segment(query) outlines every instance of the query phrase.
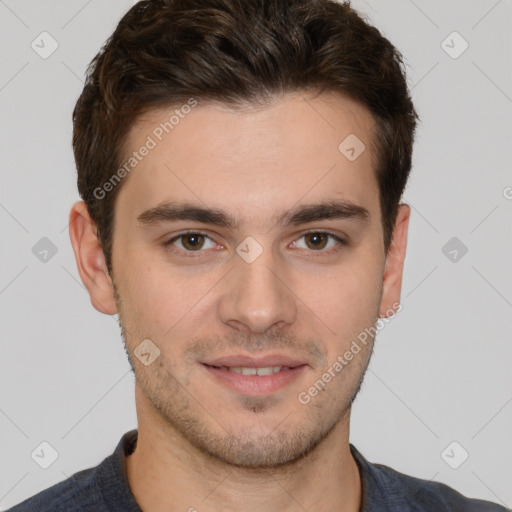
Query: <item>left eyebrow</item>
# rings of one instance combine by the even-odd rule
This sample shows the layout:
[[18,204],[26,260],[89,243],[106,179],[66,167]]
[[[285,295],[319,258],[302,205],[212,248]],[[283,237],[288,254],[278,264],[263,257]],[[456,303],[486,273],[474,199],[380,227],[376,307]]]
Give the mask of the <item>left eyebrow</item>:
[[[240,225],[240,218],[229,214],[218,208],[209,208],[191,203],[176,203],[167,201],[145,211],[136,217],[141,225],[150,225],[181,220],[189,220],[233,229],[237,229]],[[273,218],[273,223],[280,226],[304,224],[321,220],[338,219],[352,219],[368,221],[370,214],[366,208],[349,201],[332,200],[314,204],[300,205]]]
[[276,219],[276,224],[281,225],[294,225],[313,222],[321,220],[338,219],[356,219],[365,221],[369,221],[370,213],[366,208],[348,201],[340,201],[332,200],[315,204],[305,205],[301,205],[283,214]]

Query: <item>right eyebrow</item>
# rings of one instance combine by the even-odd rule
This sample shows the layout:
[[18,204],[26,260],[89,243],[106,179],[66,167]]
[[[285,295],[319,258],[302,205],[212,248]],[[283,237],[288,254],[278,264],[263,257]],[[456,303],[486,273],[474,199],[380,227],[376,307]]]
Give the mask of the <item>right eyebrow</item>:
[[239,226],[239,220],[219,209],[215,208],[206,208],[187,203],[177,203],[165,202],[149,209],[138,215],[137,220],[143,225],[150,225],[179,220],[188,220],[235,229]]

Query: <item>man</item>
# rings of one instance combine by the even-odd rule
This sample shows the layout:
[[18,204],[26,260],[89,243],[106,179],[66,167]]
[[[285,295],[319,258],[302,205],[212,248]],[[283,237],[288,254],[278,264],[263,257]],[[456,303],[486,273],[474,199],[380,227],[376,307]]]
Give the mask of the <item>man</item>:
[[108,315],[118,314],[127,353],[135,375],[138,429],[124,434],[113,455],[15,507],[11,511],[282,511],[499,511],[505,508],[489,502],[467,498],[443,484],[421,480],[367,461],[349,441],[350,408],[359,390],[372,353],[377,324],[398,312],[410,207],[399,202],[409,174],[417,116],[406,85],[400,53],[348,5],[326,0],[161,0],[136,3],[91,64],[84,90],[75,107],[73,140],[81,198],[70,211],[70,235],[79,271],[96,310]]

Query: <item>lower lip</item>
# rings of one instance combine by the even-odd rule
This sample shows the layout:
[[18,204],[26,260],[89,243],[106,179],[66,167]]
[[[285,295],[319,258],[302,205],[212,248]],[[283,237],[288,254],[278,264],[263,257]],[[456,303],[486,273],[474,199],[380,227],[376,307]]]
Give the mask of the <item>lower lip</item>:
[[294,381],[306,371],[308,365],[302,365],[286,370],[282,370],[274,374],[262,376],[254,375],[244,375],[228,370],[201,364],[205,369],[219,381],[228,387],[242,394],[252,396],[265,395],[280,390]]

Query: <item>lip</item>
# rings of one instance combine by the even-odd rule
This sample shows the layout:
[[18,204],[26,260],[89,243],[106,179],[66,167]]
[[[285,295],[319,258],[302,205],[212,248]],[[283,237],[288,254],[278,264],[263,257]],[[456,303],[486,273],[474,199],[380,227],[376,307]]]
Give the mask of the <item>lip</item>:
[[307,365],[306,361],[301,360],[282,354],[271,354],[260,357],[254,357],[241,354],[239,355],[230,355],[207,361],[202,361],[202,364],[218,367],[247,367],[254,368],[261,367],[280,366],[293,368],[298,366]]
[[[244,355],[235,355],[222,357],[199,364],[215,381],[240,394],[248,396],[262,396],[279,391],[289,385],[296,380],[308,370],[309,365],[303,361],[285,355],[273,354],[257,358]],[[246,367],[253,368],[278,366],[290,368],[270,375],[259,376],[255,375],[244,375],[231,371],[226,367]]]

